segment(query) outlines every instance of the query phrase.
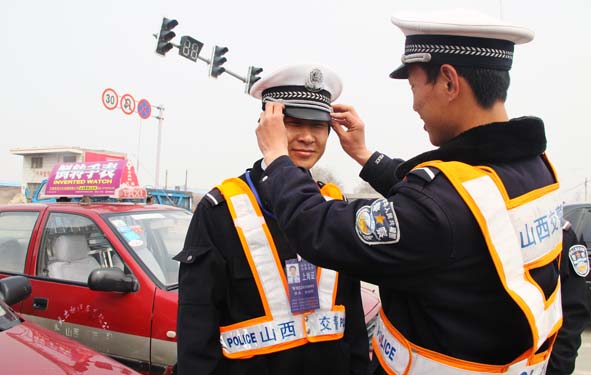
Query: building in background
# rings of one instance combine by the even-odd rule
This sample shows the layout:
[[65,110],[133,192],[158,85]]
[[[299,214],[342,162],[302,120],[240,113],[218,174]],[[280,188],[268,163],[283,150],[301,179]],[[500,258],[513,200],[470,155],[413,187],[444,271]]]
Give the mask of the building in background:
[[58,163],[103,161],[114,160],[124,160],[128,157],[126,153],[104,150],[98,150],[75,147],[54,146],[52,147],[18,148],[9,150],[12,154],[23,156],[22,188],[27,192],[27,199],[30,199],[30,194],[36,190],[42,180],[48,177],[50,172],[54,165]]

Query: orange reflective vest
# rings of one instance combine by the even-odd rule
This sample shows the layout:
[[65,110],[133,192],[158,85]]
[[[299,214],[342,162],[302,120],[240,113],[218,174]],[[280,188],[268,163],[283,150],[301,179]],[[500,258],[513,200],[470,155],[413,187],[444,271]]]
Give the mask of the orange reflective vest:
[[[560,280],[548,300],[530,274],[530,270],[544,266],[556,260],[561,254],[562,241],[561,218],[562,204],[558,192],[558,182],[510,199],[501,180],[492,168],[471,166],[460,162],[442,162],[432,161],[418,165],[416,169],[423,168],[434,167],[443,172],[470,209],[480,227],[496,269],[505,290],[519,306],[528,321],[533,336],[533,347],[507,365],[490,365],[461,360],[417,346],[406,339],[389,321],[382,310],[379,316],[373,339],[373,346],[380,363],[388,374],[420,375],[427,374],[450,375],[499,374],[522,375],[543,375],[545,370],[555,336],[562,323]],[[551,344],[548,349],[536,354],[541,345],[550,338]]]
[[[226,326],[220,327],[220,340],[224,357],[239,359],[286,350],[312,342],[336,340],[343,337],[345,325],[345,308],[341,305],[334,305],[337,292],[338,274],[333,270],[317,268],[317,278],[320,309],[296,314],[291,314],[287,281],[272,237],[259,206],[253,193],[247,184],[239,178],[230,178],[217,187],[225,198],[258,289],[265,313],[263,316]],[[320,192],[327,195],[326,199],[342,199],[343,195],[334,184],[325,184]]]

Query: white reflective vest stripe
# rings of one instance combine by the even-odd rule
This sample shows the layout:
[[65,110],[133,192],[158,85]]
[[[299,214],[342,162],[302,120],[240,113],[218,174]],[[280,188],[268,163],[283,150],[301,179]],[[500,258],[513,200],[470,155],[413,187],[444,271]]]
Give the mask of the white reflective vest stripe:
[[[291,314],[287,281],[272,237],[256,200],[248,185],[239,178],[233,178],[223,182],[218,188],[225,197],[244,251],[254,277],[265,312],[264,316],[226,326],[220,327],[220,339],[223,355],[229,358],[245,358],[284,350],[314,342],[336,340],[343,337],[345,324],[345,306],[335,306],[338,280],[338,275],[335,271],[317,267],[319,309],[297,314]],[[336,198],[342,198],[342,193],[334,194],[335,185],[329,184],[330,194]]]
[[[562,244],[562,231],[561,227],[562,205],[558,192],[558,182],[516,198],[510,199],[500,178],[491,168],[470,166],[459,162],[427,162],[416,167],[434,167],[442,171],[471,210],[480,227],[500,279],[506,291],[523,311],[532,332],[533,346],[511,363],[501,366],[477,363],[450,357],[418,346],[408,341],[388,320],[383,311],[379,315],[373,341],[377,357],[387,373],[410,375],[436,374],[451,375],[476,374],[543,375],[550,355],[555,336],[562,323],[560,280],[548,300],[541,289],[530,276],[529,271],[553,262],[560,256]],[[541,345],[550,339],[549,348],[536,354]],[[552,167],[552,173],[557,177]]]
[[379,361],[386,373],[393,375],[427,374],[448,375],[488,375],[495,374],[518,375],[545,375],[546,361],[532,363],[526,358],[509,365],[490,365],[461,360],[425,349],[411,343],[404,338],[402,334],[395,329],[387,319],[382,311],[380,311],[372,340],[372,346]]

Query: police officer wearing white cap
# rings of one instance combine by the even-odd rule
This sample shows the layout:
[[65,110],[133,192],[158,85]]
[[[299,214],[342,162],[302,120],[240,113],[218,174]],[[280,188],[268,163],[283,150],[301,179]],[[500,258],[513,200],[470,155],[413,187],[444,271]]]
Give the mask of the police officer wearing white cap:
[[569,221],[565,220],[563,226],[563,239],[560,272],[562,305],[563,309],[563,324],[559,331],[553,347],[546,373],[546,375],[557,375],[570,374],[574,372],[579,349],[582,343],[581,336],[585,329],[591,321],[591,300],[588,296],[588,287],[584,278],[590,274],[590,264],[584,239],[578,238]]
[[[278,227],[275,217],[260,201],[258,191],[265,164],[260,159],[240,177],[226,180],[206,194],[197,207],[182,250],[175,258],[181,262],[179,276],[178,343],[178,374],[329,374],[366,374],[369,363],[369,345],[361,298],[359,281],[331,270],[317,267],[298,255],[299,248],[289,241]],[[330,128],[331,103],[341,94],[341,80],[333,71],[319,65],[299,65],[283,68],[256,83],[251,90],[251,95],[262,100],[265,119],[270,103],[282,103],[287,152],[292,162],[307,174],[324,152]],[[343,199],[342,194],[335,185],[314,182],[314,189],[324,195],[323,199]]]
[[557,272],[562,236],[560,221],[562,214],[557,177],[545,152],[546,142],[543,120],[535,117],[508,118],[505,103],[515,45],[533,39],[532,31],[472,12],[456,11],[425,16],[406,14],[393,17],[391,21],[407,35],[402,64],[390,77],[409,80],[414,106],[435,149],[405,161],[367,150],[364,139],[364,124],[351,106],[333,104],[333,126],[345,151],[363,166],[361,174],[385,199],[325,202],[315,190],[313,181],[286,157],[285,132],[281,119],[281,103],[271,111],[278,116],[261,120],[256,134],[267,165],[258,191],[266,207],[277,217],[280,227],[310,261],[379,285],[382,306],[372,344],[379,363],[378,374],[543,374],[561,320],[560,289]]

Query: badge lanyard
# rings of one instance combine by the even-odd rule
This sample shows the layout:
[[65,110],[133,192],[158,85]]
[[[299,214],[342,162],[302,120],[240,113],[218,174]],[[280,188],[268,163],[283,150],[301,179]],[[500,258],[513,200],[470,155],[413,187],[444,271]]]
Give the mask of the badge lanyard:
[[[290,300],[290,306],[292,313],[296,313],[305,311],[314,310],[319,308],[319,300],[317,280],[316,276],[317,272],[317,267],[303,259],[298,254],[296,259],[289,259],[285,261]],[[250,176],[250,171],[246,170],[245,175],[248,184],[255,197],[256,201],[263,212],[272,219],[276,220],[273,214],[266,210],[262,204],[259,196]]]
[[266,210],[262,204],[257,190],[254,185],[250,176],[250,172],[248,169],[245,173],[245,175],[246,179],[249,186],[254,195],[257,202],[262,211],[268,216],[275,220],[277,220],[276,219],[273,214]]

